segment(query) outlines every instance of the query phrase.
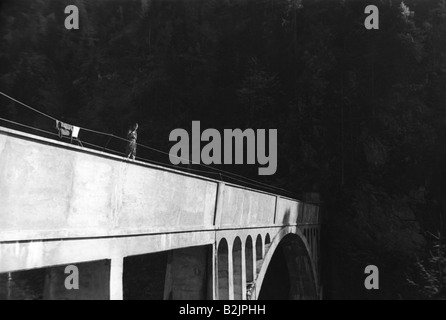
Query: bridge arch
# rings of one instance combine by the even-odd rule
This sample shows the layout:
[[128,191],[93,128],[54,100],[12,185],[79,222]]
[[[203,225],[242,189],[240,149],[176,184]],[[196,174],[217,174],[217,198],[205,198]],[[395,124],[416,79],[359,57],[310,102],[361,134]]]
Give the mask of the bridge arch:
[[255,299],[282,299],[301,300],[318,299],[318,280],[315,265],[310,252],[310,248],[308,243],[302,232],[297,227],[285,227],[275,236],[270,248],[266,254],[255,282]]
[[270,235],[271,234],[267,233],[265,239],[265,245],[267,245],[271,243],[271,240]]
[[256,261],[258,261],[263,259],[263,245],[262,236],[259,234],[256,239]]
[[254,263],[253,244],[252,237],[248,234],[245,244],[245,255],[246,275],[246,283],[250,283],[254,281]]
[[220,240],[218,247],[217,262],[217,268],[218,272],[217,276],[218,296],[219,300],[229,300],[229,292],[230,288],[229,283],[229,258],[228,260],[229,249],[227,240],[224,238]]
[[242,272],[242,243],[240,238],[236,237],[233,244],[232,254],[233,254],[233,277],[234,299],[236,300],[242,300],[243,295]]

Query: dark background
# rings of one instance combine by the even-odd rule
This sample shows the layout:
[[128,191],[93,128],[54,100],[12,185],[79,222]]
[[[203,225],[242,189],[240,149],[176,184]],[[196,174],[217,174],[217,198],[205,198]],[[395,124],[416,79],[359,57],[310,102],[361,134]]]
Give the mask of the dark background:
[[[278,172],[272,177],[257,177],[257,166],[219,167],[291,192],[298,197],[310,192],[320,193],[323,204],[323,271],[324,299],[436,299],[444,297],[443,273],[445,268],[441,235],[445,230],[446,188],[445,154],[446,112],[446,3],[442,0],[396,1],[284,0],[155,0],[101,1],[67,0],[3,0],[0,5],[0,91],[68,123],[125,137],[129,123],[139,121],[139,142],[167,152],[172,145],[167,138],[174,128],[190,129],[192,120],[200,120],[203,128],[278,129]],[[0,96],[0,117],[55,133],[53,121]],[[123,152],[124,141],[81,131],[81,140]],[[380,291],[364,290],[364,269],[369,263],[380,267]],[[380,30],[366,30],[364,8],[372,3],[380,8]],[[80,9],[80,30],[66,30],[64,8],[73,3]],[[169,163],[166,155],[139,148],[138,157]],[[13,126],[1,120],[0,125]]]

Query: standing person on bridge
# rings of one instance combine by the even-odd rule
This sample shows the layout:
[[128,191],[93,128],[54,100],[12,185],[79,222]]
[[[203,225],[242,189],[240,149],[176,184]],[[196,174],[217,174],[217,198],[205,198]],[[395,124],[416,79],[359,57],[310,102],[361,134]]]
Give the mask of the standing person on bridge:
[[126,150],[126,157],[129,159],[135,160],[136,155],[137,143],[137,135],[138,123],[135,123],[134,125],[130,127],[128,132],[127,134],[128,144]]

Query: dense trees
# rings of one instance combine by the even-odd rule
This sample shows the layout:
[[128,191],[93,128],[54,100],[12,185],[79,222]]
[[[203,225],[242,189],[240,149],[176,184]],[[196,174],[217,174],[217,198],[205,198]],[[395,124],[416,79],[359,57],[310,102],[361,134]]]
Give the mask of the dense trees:
[[[411,262],[423,246],[435,242],[426,232],[437,233],[446,227],[440,223],[446,209],[445,126],[446,79],[446,4],[444,0],[411,1],[271,0],[146,0],[118,1],[50,0],[8,0],[3,2],[0,13],[0,90],[56,117],[85,127],[123,135],[129,122],[137,119],[140,124],[140,142],[169,151],[168,133],[178,127],[189,129],[192,120],[200,120],[203,126],[217,128],[279,128],[279,169],[277,174],[262,181],[300,193],[314,191],[321,193],[325,204],[328,243],[325,276],[327,297],[342,298],[358,297],[407,298],[415,297],[406,286],[406,273]],[[53,122],[18,107],[1,97],[0,116],[44,129],[52,129]],[[366,292],[363,287],[364,264],[379,264],[385,286],[377,293]],[[81,27],[77,32],[64,29],[64,7],[69,4],[77,4],[81,13]],[[374,3],[380,8],[380,30],[364,29],[364,7]],[[231,170],[258,179],[256,167],[235,166]],[[104,145],[104,138],[92,136],[85,139]],[[143,154],[148,157],[167,162],[167,157]]]

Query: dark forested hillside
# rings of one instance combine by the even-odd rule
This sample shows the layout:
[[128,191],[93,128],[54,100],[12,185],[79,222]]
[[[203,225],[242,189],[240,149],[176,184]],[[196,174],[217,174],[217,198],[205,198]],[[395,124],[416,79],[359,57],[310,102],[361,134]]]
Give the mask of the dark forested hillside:
[[[68,123],[123,136],[132,120],[140,122],[139,142],[166,151],[170,150],[169,133],[176,128],[190,129],[191,121],[199,119],[205,128],[247,128],[278,129],[278,172],[272,177],[259,177],[255,166],[234,166],[226,169],[299,194],[320,192],[324,210],[323,277],[325,299],[404,299],[441,297],[444,283],[440,270],[446,266],[437,247],[446,228],[446,61],[446,0],[385,0],[120,0],[3,0],[0,9],[0,91]],[[0,96],[0,117],[52,131],[55,124],[51,121]],[[380,267],[381,286],[379,291],[370,292],[364,289],[364,268],[371,263]],[[80,30],[64,29],[64,7],[73,3],[80,8]],[[380,9],[380,30],[366,30],[364,8],[373,3]],[[92,135],[85,140],[102,145],[108,139]],[[169,161],[147,151],[141,151],[143,157]]]

